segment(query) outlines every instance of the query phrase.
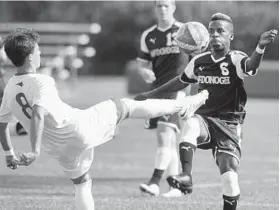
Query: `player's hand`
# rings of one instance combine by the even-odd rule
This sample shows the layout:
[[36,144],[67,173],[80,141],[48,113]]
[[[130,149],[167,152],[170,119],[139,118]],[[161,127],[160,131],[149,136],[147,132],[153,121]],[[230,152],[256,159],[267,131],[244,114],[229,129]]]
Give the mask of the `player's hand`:
[[139,72],[139,73],[146,83],[153,83],[156,79],[154,72],[152,70],[145,68],[141,68]]
[[278,32],[277,30],[273,29],[272,30],[264,32],[261,36],[258,44],[261,49],[262,49],[267,45],[273,42],[274,42],[275,39]]
[[19,162],[16,163],[19,165],[29,166],[32,163],[38,158],[39,154],[37,153],[30,152],[28,153],[20,153],[19,156],[20,159]]
[[142,93],[134,97],[134,100],[138,101],[142,101],[147,99],[149,94],[147,92],[143,92],[145,93]]
[[18,166],[17,162],[19,162],[19,159],[14,155],[9,155],[7,156],[6,157],[6,166],[11,169],[14,170],[18,168]]

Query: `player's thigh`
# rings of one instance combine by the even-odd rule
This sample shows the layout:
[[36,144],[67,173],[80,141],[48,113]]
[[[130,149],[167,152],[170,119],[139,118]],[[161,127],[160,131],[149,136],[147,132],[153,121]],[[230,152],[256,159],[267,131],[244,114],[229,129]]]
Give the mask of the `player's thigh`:
[[181,134],[180,141],[183,142],[188,142],[192,143],[197,144],[198,147],[202,149],[208,149],[210,142],[210,136],[207,122],[204,119],[204,118],[199,115],[194,115],[194,116],[187,119],[182,123]]
[[66,175],[68,177],[73,180],[74,180],[86,174],[89,170],[92,164],[94,157],[94,148],[89,148],[84,150],[80,153],[75,155],[60,155],[62,156],[58,157],[58,161],[62,169]]
[[[221,158],[218,157],[225,157],[229,156],[234,159],[235,159],[234,163],[238,163],[240,162],[241,154],[241,126],[238,124],[227,123],[218,119],[213,118],[209,122],[212,135],[211,135],[213,147],[213,155],[216,160],[216,164],[220,164],[217,162],[225,159]],[[226,160],[228,159],[227,157]]]

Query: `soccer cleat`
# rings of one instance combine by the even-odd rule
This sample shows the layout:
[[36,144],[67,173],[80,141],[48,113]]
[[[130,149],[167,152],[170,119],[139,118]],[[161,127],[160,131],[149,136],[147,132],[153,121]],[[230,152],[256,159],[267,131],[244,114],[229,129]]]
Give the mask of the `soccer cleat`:
[[204,90],[195,95],[189,96],[187,96],[183,99],[180,100],[184,100],[183,103],[183,108],[179,113],[181,117],[185,119],[191,117],[195,113],[198,108],[204,104],[206,103],[204,102],[208,99],[209,93],[207,90]]
[[169,191],[163,194],[162,195],[162,196],[167,198],[180,197],[182,196],[182,194],[181,190],[180,190],[176,188],[171,188]]
[[171,187],[179,189],[182,193],[187,194],[188,194],[192,193],[193,189],[193,186],[192,179],[189,175],[179,174],[180,175],[170,176],[166,179]]
[[158,196],[160,193],[159,186],[156,184],[150,184],[152,185],[145,184],[141,184],[139,188],[140,188],[140,190],[144,193],[146,193],[153,196]]

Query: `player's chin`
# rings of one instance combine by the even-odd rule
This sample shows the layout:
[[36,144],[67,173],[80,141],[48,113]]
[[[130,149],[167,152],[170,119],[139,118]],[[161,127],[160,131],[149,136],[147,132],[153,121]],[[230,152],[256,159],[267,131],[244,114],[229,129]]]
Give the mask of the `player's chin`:
[[219,43],[215,42],[216,43],[210,43],[211,47],[214,51],[218,51],[223,50],[223,46]]

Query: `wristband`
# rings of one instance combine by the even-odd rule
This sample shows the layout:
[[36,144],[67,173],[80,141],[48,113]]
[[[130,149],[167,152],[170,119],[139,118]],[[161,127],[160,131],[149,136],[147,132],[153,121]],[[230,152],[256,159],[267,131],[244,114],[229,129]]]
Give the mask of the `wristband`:
[[263,49],[259,48],[259,46],[257,44],[256,51],[258,54],[264,54],[265,50],[265,48]]
[[14,156],[15,154],[14,155],[14,150],[12,148],[11,150],[5,151],[6,156]]

